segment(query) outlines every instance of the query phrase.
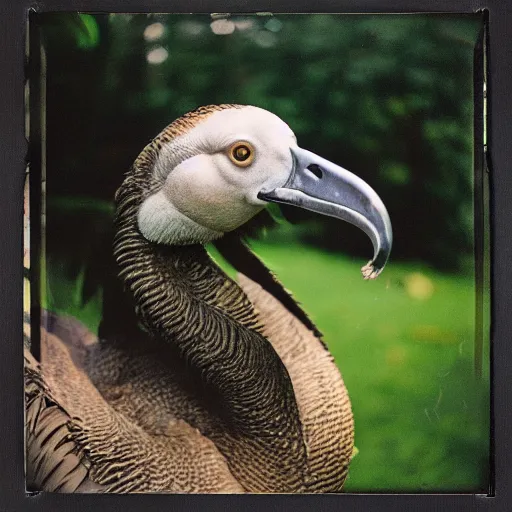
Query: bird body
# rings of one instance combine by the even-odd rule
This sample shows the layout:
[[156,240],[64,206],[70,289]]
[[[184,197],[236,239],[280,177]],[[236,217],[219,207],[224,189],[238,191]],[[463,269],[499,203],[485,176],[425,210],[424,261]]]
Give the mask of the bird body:
[[[202,108],[175,121],[144,149],[116,194],[116,212],[113,251],[116,280],[105,292],[103,317],[98,339],[74,319],[47,314],[46,327],[42,332],[40,365],[26,352],[27,438],[27,479],[36,488],[72,492],[340,492],[346,477],[353,448],[353,419],[348,395],[340,374],[317,329],[269,271],[260,285],[242,272],[234,282],[211,259],[202,244],[234,233],[262,211],[267,201],[297,201],[298,180],[296,137],[278,117],[257,108],[223,105]],[[379,202],[372,197],[357,215],[370,219],[377,262],[390,247],[390,229]],[[305,207],[320,209],[321,199],[312,198]],[[376,277],[382,268],[370,266],[366,276]],[[340,167],[332,171],[344,177]]]

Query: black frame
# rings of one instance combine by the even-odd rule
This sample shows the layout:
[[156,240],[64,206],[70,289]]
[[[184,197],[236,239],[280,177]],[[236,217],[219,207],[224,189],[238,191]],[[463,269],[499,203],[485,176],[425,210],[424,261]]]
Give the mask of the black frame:
[[[507,334],[512,328],[512,320],[507,308],[512,287],[510,228],[512,224],[512,210],[508,195],[512,188],[512,171],[506,168],[512,158],[509,147],[512,135],[509,92],[512,88],[512,33],[512,10],[506,8],[506,0],[360,0],[357,5],[349,0],[318,0],[311,4],[286,0],[196,0],[152,1],[126,0],[121,3],[114,0],[43,0],[35,4],[29,0],[4,0],[1,11],[3,24],[0,37],[0,60],[3,78],[0,99],[0,120],[2,127],[0,142],[0,209],[0,304],[2,311],[0,318],[0,400],[2,415],[0,422],[0,510],[29,510],[35,507],[45,510],[67,509],[84,510],[104,506],[114,510],[160,510],[165,508],[222,510],[226,508],[311,509],[414,510],[418,508],[457,510],[507,510],[512,481],[509,463],[512,458],[512,443],[507,442],[512,435],[512,416],[507,406],[511,401],[512,388],[507,378],[507,369],[512,363],[512,351]],[[24,93],[26,21],[30,7],[38,11],[139,12],[322,12],[344,13],[357,12],[445,12],[460,13],[487,9],[488,89],[488,146],[487,159],[491,188],[492,315],[491,374],[493,382],[493,398],[492,402],[494,455],[492,465],[495,470],[495,489],[490,489],[489,496],[462,494],[409,495],[405,494],[298,495],[236,496],[142,495],[64,495],[44,493],[32,496],[25,495],[24,474],[22,347],[22,266],[23,230],[22,207],[27,145],[24,133]]]

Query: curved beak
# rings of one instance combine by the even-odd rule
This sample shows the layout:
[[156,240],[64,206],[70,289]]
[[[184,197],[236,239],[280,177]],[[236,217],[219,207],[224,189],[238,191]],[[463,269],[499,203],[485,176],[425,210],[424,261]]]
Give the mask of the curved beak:
[[379,275],[388,260],[392,245],[392,228],[388,213],[382,201],[376,193],[366,182],[347,170],[309,151],[297,147],[291,149],[293,160],[292,171],[287,181],[283,186],[270,191],[261,191],[257,196],[262,200],[298,206],[315,212],[344,220],[362,229],[371,239],[374,250],[373,259],[361,269],[365,279],[374,279]]

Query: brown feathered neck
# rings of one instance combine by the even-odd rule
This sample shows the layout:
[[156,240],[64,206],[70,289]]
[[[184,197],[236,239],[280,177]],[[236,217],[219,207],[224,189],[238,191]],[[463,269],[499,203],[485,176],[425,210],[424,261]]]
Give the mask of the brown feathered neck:
[[244,481],[254,480],[254,490],[296,492],[304,489],[307,469],[306,454],[297,404],[288,372],[269,342],[260,332],[256,315],[252,305],[240,287],[215,264],[202,246],[163,246],[150,242],[143,237],[137,226],[137,212],[143,200],[151,190],[151,169],[161,137],[143,151],[116,194],[116,208],[114,254],[120,277],[133,299],[139,319],[156,340],[173,348],[185,362],[188,370],[214,398],[212,411],[224,425],[225,434],[214,440],[221,451],[229,454],[252,451],[264,466],[256,476],[249,468],[234,465],[231,470]]

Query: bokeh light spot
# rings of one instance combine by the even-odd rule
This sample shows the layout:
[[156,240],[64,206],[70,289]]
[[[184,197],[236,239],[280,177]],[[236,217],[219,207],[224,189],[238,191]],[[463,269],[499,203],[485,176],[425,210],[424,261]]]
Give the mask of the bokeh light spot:
[[264,31],[259,31],[254,34],[253,39],[257,45],[263,48],[270,48],[274,46],[277,42],[277,38],[275,34],[270,32]]
[[237,30],[243,31],[248,30],[254,27],[254,21],[251,19],[245,19],[241,20],[233,21]]
[[235,24],[232,21],[224,19],[220,19],[212,22],[210,25],[212,32],[218,35],[228,35],[234,32],[235,28]]
[[161,38],[164,34],[165,28],[163,24],[159,22],[153,23],[147,26],[144,31],[144,36],[145,40],[149,42],[157,40]]
[[282,22],[275,18],[272,18],[265,23],[265,28],[270,31],[273,32],[278,32],[281,30],[283,25]]
[[168,53],[166,49],[162,47],[157,47],[148,52],[146,57],[148,62],[148,63],[156,65],[163,63],[168,57]]
[[434,286],[430,278],[423,274],[418,272],[414,272],[408,274],[405,278],[405,286],[407,294],[412,298],[419,300],[425,300],[430,299],[434,292]]

